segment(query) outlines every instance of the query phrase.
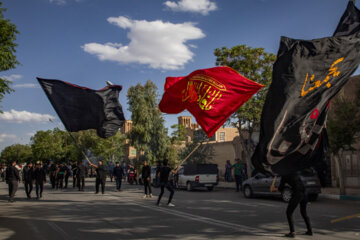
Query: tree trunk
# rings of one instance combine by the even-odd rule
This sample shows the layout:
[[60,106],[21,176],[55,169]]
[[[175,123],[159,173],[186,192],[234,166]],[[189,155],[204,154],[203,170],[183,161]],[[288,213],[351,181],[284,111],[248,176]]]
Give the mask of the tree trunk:
[[346,195],[345,180],[345,176],[342,162],[340,156],[342,156],[342,153],[339,153],[334,156],[336,156],[335,159],[336,164],[339,178],[339,183],[340,195]]

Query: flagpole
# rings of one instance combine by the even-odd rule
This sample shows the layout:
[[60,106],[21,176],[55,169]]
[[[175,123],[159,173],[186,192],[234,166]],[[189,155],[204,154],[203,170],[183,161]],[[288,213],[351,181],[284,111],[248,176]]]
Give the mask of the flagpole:
[[[93,165],[84,152],[80,147],[77,142],[76,140],[71,133],[72,132],[69,132],[66,128],[65,126],[66,133],[67,132],[72,139],[75,145],[78,149],[79,150],[80,150],[82,154],[90,165]],[[55,124],[52,119],[49,119],[50,122]]]
[[201,143],[197,143],[199,144],[192,150],[193,151],[189,153],[178,165],[176,169],[178,169],[191,155],[200,147]]

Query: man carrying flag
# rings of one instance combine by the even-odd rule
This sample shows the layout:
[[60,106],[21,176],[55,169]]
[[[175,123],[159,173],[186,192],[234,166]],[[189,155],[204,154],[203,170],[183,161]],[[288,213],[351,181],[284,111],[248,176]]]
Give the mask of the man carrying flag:
[[[303,186],[297,172],[312,165],[319,160],[317,156],[321,156],[320,151],[325,150],[327,143],[325,124],[330,100],[338,93],[358,66],[360,62],[360,11],[355,7],[354,3],[350,1],[338,25],[333,37],[310,40],[299,40],[282,37],[277,57],[273,70],[273,80],[270,86],[263,109],[261,120],[260,139],[252,158],[252,162],[257,170],[263,172],[271,172],[282,176],[280,190],[287,182],[293,189],[293,193],[287,209],[287,215],[290,231],[285,237],[295,237],[295,230],[292,215],[296,207],[300,204],[300,209],[308,230],[306,235],[313,235],[309,219],[306,212],[307,201]],[[278,190],[272,187],[271,191]]]

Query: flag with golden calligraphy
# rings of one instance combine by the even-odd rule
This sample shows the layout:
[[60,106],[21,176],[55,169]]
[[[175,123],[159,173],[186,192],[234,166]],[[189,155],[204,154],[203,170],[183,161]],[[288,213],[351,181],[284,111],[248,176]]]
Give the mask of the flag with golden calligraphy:
[[184,77],[167,77],[163,96],[159,104],[159,109],[163,112],[173,114],[179,113],[187,109],[195,118],[208,137],[211,137],[216,131],[234,112],[258,91],[264,86],[248,79],[241,75],[233,69],[228,67],[215,67],[213,68],[197,70]]
[[[256,169],[263,172],[271,172],[284,175],[297,171],[310,166],[317,160],[318,152],[326,143],[319,144],[320,136],[326,136],[325,124],[330,100],[338,93],[360,64],[360,11],[354,6],[353,2],[349,2],[346,10],[341,18],[333,37],[310,40],[300,40],[282,37],[276,61],[273,67],[273,76],[262,112],[259,142],[252,157],[252,162]],[[323,137],[323,141],[327,141],[327,138]]]

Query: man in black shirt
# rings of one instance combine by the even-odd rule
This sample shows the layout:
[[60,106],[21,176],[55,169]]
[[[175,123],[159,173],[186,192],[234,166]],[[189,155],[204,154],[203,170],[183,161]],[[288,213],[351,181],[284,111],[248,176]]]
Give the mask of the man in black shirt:
[[15,165],[16,165],[16,161],[12,161],[10,165],[7,167],[6,172],[6,181],[8,185],[9,191],[9,202],[14,202],[14,197],[18,187],[18,182],[20,181],[19,172],[16,168]]
[[[143,198],[152,197],[151,184],[150,186],[151,178],[151,170],[150,166],[147,165],[147,160],[143,161],[142,175],[143,185],[144,183],[145,194]],[[149,196],[148,193],[148,189],[149,191]]]
[[36,162],[36,167],[33,174],[33,179],[35,180],[35,184],[36,188],[37,199],[42,198],[43,186],[46,181],[46,173],[44,169],[44,168],[41,167],[41,162],[37,161],[39,162]]
[[99,187],[101,183],[102,193],[103,195],[105,192],[106,175],[106,171],[102,163],[102,161],[98,161],[98,166],[97,166],[94,164],[90,163],[92,167],[95,167],[96,169],[96,190],[95,194],[98,194],[99,192]]
[[116,162],[116,166],[113,169],[112,175],[115,177],[116,185],[117,192],[118,191],[120,191],[121,187],[122,180],[124,172],[123,168],[121,167],[119,162]]
[[76,168],[76,178],[78,186],[78,190],[80,191],[84,191],[85,184],[86,168],[82,161],[80,161]]
[[161,167],[159,174],[161,191],[159,197],[157,201],[157,206],[160,206],[160,201],[164,192],[164,188],[166,187],[170,193],[169,199],[167,205],[170,207],[174,207],[175,205],[171,203],[174,193],[174,191],[170,183],[169,182],[169,175],[171,171],[174,174],[178,173],[177,172],[177,168],[176,170],[172,170],[169,166],[168,168],[168,161],[166,158],[163,162],[163,167]]
[[32,162],[28,162],[26,166],[25,166],[23,170],[23,174],[22,179],[25,187],[25,191],[28,199],[31,199],[31,194],[33,187],[33,171],[34,171]]
[[282,191],[287,183],[290,186],[292,191],[292,195],[287,208],[286,212],[288,223],[290,228],[290,232],[284,236],[294,238],[295,236],[295,231],[293,217],[293,212],[300,203],[300,211],[303,218],[305,222],[307,229],[306,235],[312,235],[312,230],[310,220],[307,214],[306,208],[307,206],[307,197],[305,193],[305,188],[301,179],[298,173],[296,173],[289,175],[281,176],[281,180],[278,189],[274,187],[270,191]]
[[59,189],[63,189],[64,177],[66,173],[67,175],[67,167],[62,163],[60,163],[56,173],[57,180],[56,189],[61,188]]
[[49,176],[52,187],[53,190],[57,184],[56,183],[56,173],[58,169],[57,163],[56,165],[54,162],[52,162],[49,169]]

